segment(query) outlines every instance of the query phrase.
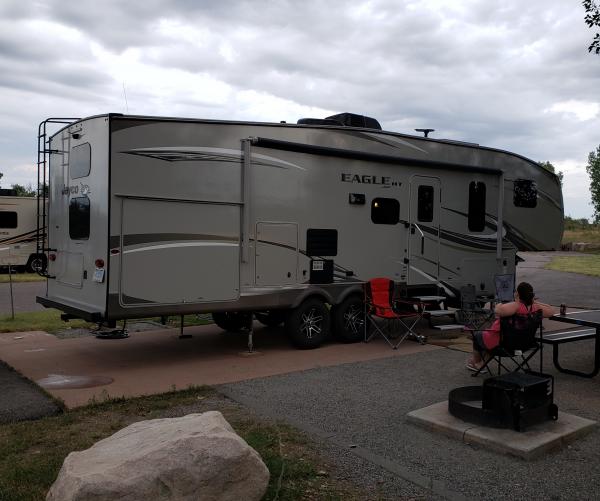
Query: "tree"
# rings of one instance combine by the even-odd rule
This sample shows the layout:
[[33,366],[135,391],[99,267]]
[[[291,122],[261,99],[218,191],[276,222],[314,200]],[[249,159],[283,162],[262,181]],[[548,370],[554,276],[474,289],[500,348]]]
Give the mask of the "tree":
[[540,166],[551,172],[556,174],[559,179],[560,183],[561,187],[563,183],[563,181],[564,173],[561,171],[556,172],[556,170],[553,164],[548,161],[541,161],[543,162],[538,162]]
[[586,169],[591,181],[590,186],[591,197],[592,199],[591,203],[594,208],[594,224],[600,224],[600,144],[596,150],[589,153]]
[[[585,8],[586,14],[584,19],[589,28],[598,27],[600,28],[600,6],[593,0],[583,0],[582,4]],[[595,52],[596,54],[600,54],[600,33],[596,33],[594,38],[591,44],[588,49],[589,52]]]
[[15,196],[24,197],[32,197],[36,196],[36,191],[32,186],[31,184],[24,186],[18,184],[14,184],[10,187],[15,191]]

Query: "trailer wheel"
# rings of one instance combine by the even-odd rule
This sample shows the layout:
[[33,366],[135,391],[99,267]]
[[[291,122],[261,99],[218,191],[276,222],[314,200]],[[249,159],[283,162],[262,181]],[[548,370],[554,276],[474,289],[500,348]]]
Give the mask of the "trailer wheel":
[[304,349],[311,349],[319,347],[329,334],[330,326],[330,313],[324,301],[318,298],[308,298],[297,307],[291,310],[286,320],[286,329],[294,345],[299,348]]
[[334,307],[332,312],[333,328],[334,336],[341,341],[347,343],[351,343],[360,341],[364,339],[365,331],[365,319],[364,302],[361,296],[357,295],[351,295],[339,304]]
[[46,267],[46,256],[42,254],[34,254],[29,257],[26,265],[25,270],[30,273],[41,272],[45,271]]
[[255,313],[255,318],[265,326],[274,327],[278,326],[285,321],[286,315],[286,310],[272,310],[265,312],[259,312]]
[[215,324],[226,331],[232,332],[236,332],[249,325],[250,319],[250,312],[218,312],[216,313],[212,313],[212,317]]

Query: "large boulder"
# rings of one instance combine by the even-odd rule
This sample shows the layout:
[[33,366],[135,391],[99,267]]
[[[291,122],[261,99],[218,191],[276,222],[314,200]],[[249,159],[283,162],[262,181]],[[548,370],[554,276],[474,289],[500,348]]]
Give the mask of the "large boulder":
[[97,501],[208,500],[259,500],[265,493],[269,478],[268,470],[257,453],[241,438],[236,434],[220,412],[213,411],[200,414],[192,414],[179,418],[150,420],[135,423],[100,441],[85,451],[70,453],[65,460],[56,480],[47,495],[47,500],[58,501]]

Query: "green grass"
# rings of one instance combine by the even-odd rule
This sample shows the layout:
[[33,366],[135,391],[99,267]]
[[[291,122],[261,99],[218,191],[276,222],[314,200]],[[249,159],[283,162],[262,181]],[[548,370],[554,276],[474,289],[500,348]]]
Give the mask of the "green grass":
[[[46,310],[35,312],[16,312],[14,321],[10,314],[0,315],[0,333],[12,332],[35,331],[43,331],[54,334],[72,329],[87,328],[95,328],[95,324],[87,322],[83,320],[75,319],[65,322],[60,319],[61,312],[54,309],[46,309]],[[184,320],[184,326],[199,325],[205,325],[213,322],[204,315],[185,315]],[[171,316],[167,318],[166,327],[179,327],[180,323],[180,317],[176,316]],[[155,322],[160,322],[160,318],[153,317],[148,319],[132,319],[128,322],[133,322],[147,320],[151,320]],[[122,325],[122,321],[118,323]]]
[[261,456],[270,471],[270,481],[264,500],[341,499],[357,500],[370,497],[353,487],[330,478],[328,474],[329,466],[319,457],[316,447],[301,433],[286,425],[261,421],[251,416],[242,408],[208,388],[191,388],[186,390],[139,398],[111,400],[68,411],[61,415],[34,421],[0,425],[0,501],[30,501],[43,499],[56,477],[64,459],[69,452],[88,448],[99,440],[136,421],[166,417],[173,417],[210,410],[220,410],[231,425]]
[[10,314],[4,315],[0,315],[0,332],[17,332],[41,330],[50,333],[55,333],[69,328],[82,328],[91,327],[94,325],[81,320],[72,320],[67,323],[60,319],[60,311],[53,309],[42,310],[44,311],[32,312],[17,312],[13,320]]
[[12,280],[13,283],[32,282],[37,282],[47,280],[41,276],[36,273],[13,273],[9,277],[9,273],[4,273],[0,274],[0,283],[8,283]]
[[547,269],[559,271],[578,273],[593,276],[600,276],[600,254],[593,254],[595,255],[575,256],[558,256],[553,258],[545,267]]

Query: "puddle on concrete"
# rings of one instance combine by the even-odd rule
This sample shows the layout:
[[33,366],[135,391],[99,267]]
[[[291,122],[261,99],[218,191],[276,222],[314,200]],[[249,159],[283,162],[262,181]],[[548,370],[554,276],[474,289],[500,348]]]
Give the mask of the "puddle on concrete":
[[89,388],[111,384],[114,380],[112,378],[104,376],[83,376],[61,375],[51,374],[44,378],[36,381],[37,384],[46,389],[74,389]]

